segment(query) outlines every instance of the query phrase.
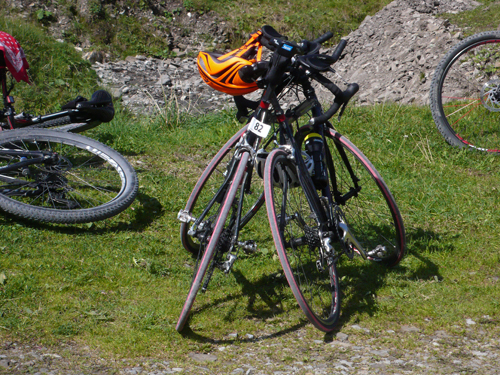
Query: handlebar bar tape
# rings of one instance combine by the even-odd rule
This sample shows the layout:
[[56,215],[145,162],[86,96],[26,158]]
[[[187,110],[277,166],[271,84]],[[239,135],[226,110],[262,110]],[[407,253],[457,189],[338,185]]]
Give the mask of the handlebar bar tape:
[[335,95],[335,100],[331,107],[323,114],[319,116],[310,119],[309,124],[313,125],[319,123],[323,123],[330,119],[339,109],[343,104],[345,108],[345,106],[353,96],[357,93],[359,89],[359,85],[355,83],[349,84],[346,90],[342,91],[333,83],[324,77],[318,74],[314,78],[331,92]]
[[337,46],[332,55],[334,62],[338,61],[339,57],[340,58],[343,51],[347,44],[347,41],[343,39],[342,39]]
[[333,33],[330,31],[327,32],[311,42],[315,43],[319,43],[321,44],[330,39],[333,37]]

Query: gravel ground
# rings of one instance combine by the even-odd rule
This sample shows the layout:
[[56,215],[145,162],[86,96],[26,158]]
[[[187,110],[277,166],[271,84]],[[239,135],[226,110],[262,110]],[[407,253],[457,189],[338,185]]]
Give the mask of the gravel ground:
[[469,319],[461,325],[453,326],[450,332],[439,330],[429,334],[414,326],[405,326],[378,332],[372,332],[360,325],[343,326],[342,332],[324,336],[308,324],[283,333],[230,334],[222,340],[212,341],[206,353],[186,353],[183,362],[173,361],[167,357],[113,360],[101,358],[96,350],[70,343],[50,348],[13,343],[3,343],[0,352],[0,374],[123,374],[127,375],[200,374],[243,374],[247,375],[318,374],[500,374],[500,329],[488,316],[478,323]]

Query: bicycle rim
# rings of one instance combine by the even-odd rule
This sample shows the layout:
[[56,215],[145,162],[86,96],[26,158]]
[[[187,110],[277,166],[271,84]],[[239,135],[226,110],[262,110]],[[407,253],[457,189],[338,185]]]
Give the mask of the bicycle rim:
[[[108,218],[126,209],[133,201],[137,193],[138,186],[135,172],[128,162],[117,152],[94,140],[78,135],[48,130],[31,129],[6,131],[0,135],[0,150],[33,151],[46,151],[51,155],[58,154],[51,162],[40,162],[5,172],[0,172],[0,207],[10,213],[31,220],[58,223],[80,223],[91,222]],[[25,160],[34,158],[28,154],[22,157],[6,153],[0,156],[0,168]]]
[[338,275],[333,257],[322,257],[320,252],[319,223],[315,220],[316,215],[312,212],[305,193],[301,186],[291,182],[290,174],[295,172],[296,168],[295,164],[287,157],[287,153],[281,150],[276,150],[269,155],[265,171],[264,179],[267,211],[275,245],[277,249],[281,264],[293,293],[299,305],[311,323],[317,328],[325,332],[329,332],[333,330],[339,318],[340,312],[340,299]]
[[[405,253],[405,233],[402,219],[396,203],[386,184],[376,169],[361,151],[346,138],[329,128],[325,138],[334,165],[327,165],[330,176],[335,175],[336,188],[339,193],[338,197],[334,197],[338,205],[339,215],[338,219],[345,221],[351,232],[365,251],[371,253],[370,259],[380,262],[388,266],[394,266],[399,263]],[[340,197],[348,197],[348,193],[357,189],[357,193],[345,200]],[[358,251],[352,244],[346,251]],[[340,150],[344,150],[348,163],[347,165]],[[330,177],[330,186],[332,193],[335,189]],[[355,180],[349,171],[348,164],[355,176]]]
[[466,39],[452,49],[445,57],[436,70],[431,87],[431,94],[430,98],[433,117],[439,130],[450,144],[461,147],[468,147],[482,151],[500,153],[500,31],[478,33]]

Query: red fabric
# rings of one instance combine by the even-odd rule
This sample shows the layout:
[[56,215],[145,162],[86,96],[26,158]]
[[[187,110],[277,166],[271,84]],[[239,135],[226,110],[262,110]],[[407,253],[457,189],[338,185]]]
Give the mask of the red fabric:
[[17,82],[23,80],[29,83],[29,78],[26,70],[29,66],[25,54],[18,41],[10,35],[4,32],[0,31],[0,50],[3,51],[6,66],[9,70]]

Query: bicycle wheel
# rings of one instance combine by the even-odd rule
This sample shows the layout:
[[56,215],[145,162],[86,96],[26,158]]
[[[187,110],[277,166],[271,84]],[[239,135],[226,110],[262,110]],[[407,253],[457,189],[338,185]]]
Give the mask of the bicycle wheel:
[[[98,221],[111,217],[125,210],[134,200],[138,191],[138,183],[135,171],[125,158],[115,151],[99,142],[80,135],[43,129],[5,131],[0,133],[0,208],[9,213],[30,220],[55,223],[82,223]],[[14,153],[22,151],[41,151],[51,156],[50,161],[41,161],[30,165],[29,160],[40,156],[27,154],[21,155]],[[6,172],[1,169],[24,160],[29,164]]]
[[[187,321],[196,296],[202,284],[206,289],[206,285],[211,277],[211,274],[222,256],[229,249],[234,225],[233,216],[228,214],[234,209],[233,204],[246,170],[249,154],[246,152],[242,154],[231,181],[229,181],[227,191],[220,203],[215,203],[212,208],[212,211],[206,215],[211,218],[203,222],[204,234],[202,238],[200,235],[200,246],[202,251],[198,251],[192,282],[187,297],[176,326],[177,331],[182,331]],[[206,272],[211,267],[209,273]]]
[[[221,187],[233,158],[233,149],[247,128],[243,127],[225,144],[207,166],[194,187],[184,209],[192,217],[197,218],[203,211],[209,202]],[[254,171],[252,178],[251,193],[244,196],[242,219],[240,224],[240,228],[244,227],[257,212],[264,203],[263,185],[262,180],[257,174],[254,167]],[[198,253],[200,246],[199,236],[204,234],[196,233],[189,236],[188,232],[192,224],[183,222],[180,229],[181,239],[183,245],[186,250],[194,254]]]
[[[404,225],[397,205],[384,180],[366,156],[344,136],[332,129],[327,129],[325,136],[327,147],[326,151],[331,157],[326,158],[332,161],[326,163],[331,178],[335,174],[335,179],[330,178],[330,188],[338,207],[338,218],[346,223],[351,232],[368,255],[371,260],[378,261],[388,266],[396,266],[404,256],[406,243]],[[351,246],[343,250],[348,252],[358,250]]]
[[430,104],[433,117],[438,129],[448,143],[454,146],[471,148],[483,151],[496,153],[500,152],[500,31],[491,31],[477,34],[465,39],[450,50],[437,67],[431,84],[430,95]]
[[295,162],[288,158],[288,153],[278,148],[269,154],[265,167],[264,178],[266,205],[271,229],[281,264],[289,284],[296,299],[306,316],[313,325],[324,332],[329,332],[333,330],[338,320],[340,312],[340,301],[339,284],[335,261],[330,257],[322,256],[321,246],[319,234],[321,223],[317,223],[316,216],[312,211],[304,190],[297,181]]

